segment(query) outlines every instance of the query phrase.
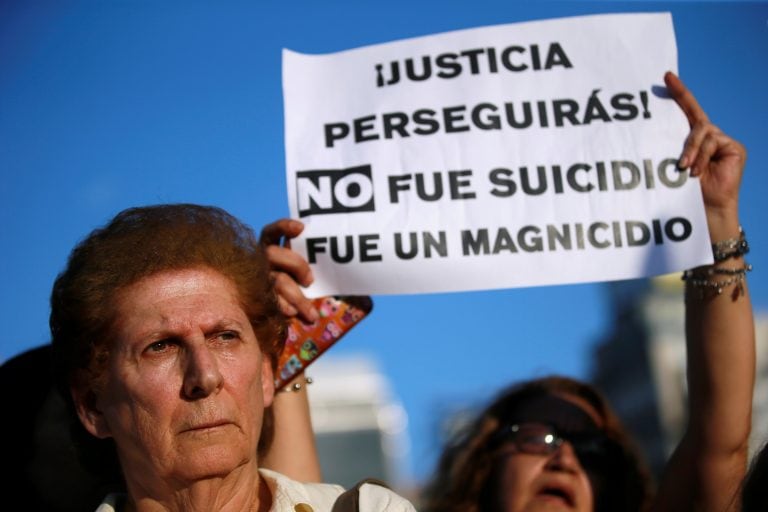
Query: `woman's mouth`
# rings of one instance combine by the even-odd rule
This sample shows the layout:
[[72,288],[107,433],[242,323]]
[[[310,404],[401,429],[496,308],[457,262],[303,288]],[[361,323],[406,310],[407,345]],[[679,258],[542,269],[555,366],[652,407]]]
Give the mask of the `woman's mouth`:
[[561,502],[566,506],[571,508],[575,506],[575,498],[573,492],[567,486],[551,484],[552,485],[546,485],[540,489],[536,496],[539,498]]

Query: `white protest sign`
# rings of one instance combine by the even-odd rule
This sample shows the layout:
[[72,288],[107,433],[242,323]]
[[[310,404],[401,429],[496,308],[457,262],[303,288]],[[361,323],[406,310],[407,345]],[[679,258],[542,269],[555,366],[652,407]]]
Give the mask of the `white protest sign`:
[[311,262],[316,280],[308,295],[415,293],[486,289],[635,278],[671,272],[712,261],[698,180],[675,168],[689,126],[675,102],[664,95],[663,73],[677,70],[677,53],[670,13],[585,16],[485,27],[416,38],[323,55],[309,55],[283,50],[287,182],[291,215],[307,224],[304,232],[291,246]]

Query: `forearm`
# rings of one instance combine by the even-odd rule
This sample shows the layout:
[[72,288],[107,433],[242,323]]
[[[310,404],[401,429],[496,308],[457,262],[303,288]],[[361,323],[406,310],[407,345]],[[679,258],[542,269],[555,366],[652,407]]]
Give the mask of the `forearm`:
[[304,378],[302,374],[294,380],[301,385],[300,389],[291,391],[277,391],[272,407],[275,425],[273,441],[266,455],[262,460],[262,465],[301,482],[318,482],[322,480],[321,471],[309,409],[309,402],[307,386]]
[[[686,328],[689,402],[689,436],[701,437],[699,446],[704,450],[727,453],[742,449],[749,435],[755,370],[755,347],[752,309],[746,278],[738,282],[724,285],[719,295],[715,290],[695,285],[689,280],[686,287]],[[715,242],[739,236],[738,217],[734,214],[709,217],[711,239]],[[746,265],[743,255],[713,264],[715,269],[741,269]],[[736,281],[738,276],[724,275],[711,275],[710,280],[725,283],[729,280]]]
[[[689,423],[685,436],[688,447],[696,499],[702,510],[738,510],[738,504],[735,498],[746,470],[748,441],[751,425],[751,416],[755,371],[755,352],[754,327],[750,297],[746,279],[738,280],[739,274],[714,274],[708,279],[724,283],[721,294],[716,289],[694,285],[691,281],[687,281],[685,296],[686,308],[687,370],[689,397]],[[738,215],[734,212],[709,212],[708,220],[712,243],[739,237]],[[714,263],[714,269],[743,269],[746,264],[742,255]]]

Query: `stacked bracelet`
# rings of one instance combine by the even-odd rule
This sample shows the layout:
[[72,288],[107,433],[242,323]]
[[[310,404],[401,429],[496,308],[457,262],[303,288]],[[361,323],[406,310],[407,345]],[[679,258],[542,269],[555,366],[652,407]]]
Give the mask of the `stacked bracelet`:
[[307,376],[303,385],[301,382],[294,382],[278,390],[282,392],[295,392],[300,391],[303,387],[311,385],[313,383],[313,379],[311,377]]
[[[743,282],[746,276],[746,273],[752,270],[752,265],[746,264],[742,267],[733,269],[729,268],[701,267],[696,269],[683,271],[682,279],[693,286],[698,287],[711,289],[720,295],[725,287],[735,284],[739,286],[741,294],[743,291]],[[710,277],[714,275],[725,275],[730,276],[723,280],[715,280]]]
[[[692,286],[699,288],[703,291],[708,290],[720,295],[726,287],[737,284],[740,293],[744,293],[743,283],[746,277],[746,273],[752,270],[752,265],[745,262],[743,266],[734,268],[720,267],[713,265],[705,266],[683,272],[682,279]],[[742,257],[749,252],[749,246],[743,229],[739,225],[739,236],[712,244],[713,256],[716,264],[724,262],[730,259]],[[715,276],[728,276],[724,279],[715,279]]]
[[716,263],[719,262],[725,261],[730,258],[739,257],[745,255],[749,252],[749,247],[744,230],[740,225],[739,228],[739,238],[732,238],[712,244],[713,255]]

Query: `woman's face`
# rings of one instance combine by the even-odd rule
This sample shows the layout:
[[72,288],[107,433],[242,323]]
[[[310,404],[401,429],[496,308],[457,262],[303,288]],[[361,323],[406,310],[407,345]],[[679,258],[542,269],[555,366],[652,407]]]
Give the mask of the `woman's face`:
[[274,391],[270,363],[263,355],[249,321],[239,302],[236,288],[230,280],[213,270],[202,268],[162,272],[145,278],[121,290],[116,296],[116,319],[104,386],[97,391],[92,401],[81,392],[75,392],[81,419],[90,432],[101,438],[114,437],[126,478],[131,487],[151,488],[229,474],[238,468],[254,470],[264,408],[271,403]]
[[[496,456],[494,469],[492,473],[494,510],[500,512],[593,512],[595,500],[591,483],[587,473],[581,463],[571,442],[566,440],[550,453],[530,453],[530,450],[523,451],[515,442],[505,442]],[[581,398],[570,396],[557,397],[569,402],[588,412],[589,417],[597,419],[597,413]],[[536,426],[532,423],[531,427],[535,430]],[[542,423],[537,423],[543,430]]]

